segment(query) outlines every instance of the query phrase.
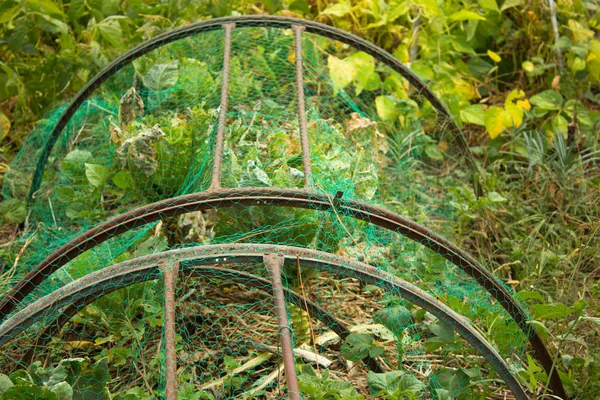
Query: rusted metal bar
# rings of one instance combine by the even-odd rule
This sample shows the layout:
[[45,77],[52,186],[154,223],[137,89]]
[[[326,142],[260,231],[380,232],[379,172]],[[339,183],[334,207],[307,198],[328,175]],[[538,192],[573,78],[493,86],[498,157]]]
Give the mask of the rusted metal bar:
[[[527,395],[503,359],[494,348],[466,319],[432,296],[410,283],[374,267],[354,260],[323,252],[302,248],[275,245],[253,244],[230,244],[201,246],[169,251],[142,257],[121,263],[83,277],[35,302],[12,317],[0,326],[0,345],[15,338],[19,333],[34,323],[39,316],[54,313],[66,305],[70,304],[79,309],[92,302],[100,296],[123,287],[161,277],[156,273],[157,267],[163,260],[176,258],[181,262],[183,274],[221,279],[267,291],[272,291],[272,285],[268,280],[240,271],[212,266],[216,264],[228,264],[237,265],[241,263],[255,264],[263,260],[265,254],[276,253],[284,255],[284,264],[294,267],[299,257],[304,267],[324,271],[339,278],[353,278],[399,295],[408,301],[422,308],[450,326],[482,355],[505,382],[518,400],[527,399]],[[310,301],[307,301],[312,315],[317,317],[344,339],[349,333],[343,325]],[[287,299],[297,305],[301,305],[303,300],[301,295],[283,288]]]
[[[225,189],[184,195],[150,204],[115,217],[81,234],[55,251],[25,275],[0,301],[0,322],[29,294],[55,271],[77,256],[114,236],[163,218],[200,210],[215,209],[237,206],[273,206],[296,207],[326,211],[333,211],[332,200],[326,195],[306,190],[271,188],[241,188],[237,189]],[[507,288],[490,272],[466,252],[426,227],[381,207],[354,200],[340,199],[335,207],[338,213],[394,231],[423,245],[455,264],[484,288],[502,305],[524,333],[528,336],[533,349],[545,370],[550,376],[552,391],[563,398],[564,389],[556,368],[552,369],[553,359],[540,336],[529,324],[529,316]]]
[[284,257],[279,254],[264,254],[263,259],[271,277],[272,287],[272,291],[279,328],[279,333],[282,351],[283,362],[285,367],[285,372],[288,390],[288,398],[294,400],[301,400],[300,392],[297,375],[291,340],[291,335],[281,279],[281,271],[284,261]]
[[312,171],[310,149],[310,143],[308,135],[304,93],[303,64],[302,34],[305,28],[304,26],[295,24],[291,26],[294,33],[295,47],[295,60],[298,115],[301,142],[305,189],[313,185],[312,178]]
[[231,38],[235,23],[223,23],[224,37],[223,65],[222,72],[222,83],[220,105],[218,122],[213,157],[213,165],[210,190],[215,190],[221,188],[221,175],[223,158],[224,144],[224,137],[228,107],[228,95],[229,89],[230,67]]
[[176,374],[177,370],[176,337],[176,306],[175,293],[176,279],[180,265],[179,261],[166,260],[160,264],[160,268],[163,274],[164,286],[164,319],[165,341],[165,398],[168,400],[177,400],[177,378]]

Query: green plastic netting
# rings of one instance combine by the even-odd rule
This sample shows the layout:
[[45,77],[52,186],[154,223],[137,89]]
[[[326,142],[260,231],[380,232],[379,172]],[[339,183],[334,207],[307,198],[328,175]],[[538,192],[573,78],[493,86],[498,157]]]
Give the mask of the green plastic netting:
[[[460,240],[453,201],[458,195],[475,197],[473,165],[458,131],[425,90],[411,86],[399,70],[357,39],[301,21],[263,17],[242,17],[213,22],[189,35],[189,26],[104,70],[106,79],[94,85],[57,137],[55,132],[66,104],[37,124],[5,178],[3,197],[26,199],[34,187],[26,225],[30,236],[19,263],[2,275],[4,321],[0,327],[0,371],[40,392],[60,398],[99,399],[176,398],[212,399],[285,397],[289,376],[296,375],[303,398],[522,398],[537,391],[518,375],[532,360],[527,352],[530,335],[525,311],[505,287],[473,259],[441,237]],[[289,325],[281,326],[265,255],[273,255],[282,277]],[[290,330],[296,374],[285,370],[281,337]]]

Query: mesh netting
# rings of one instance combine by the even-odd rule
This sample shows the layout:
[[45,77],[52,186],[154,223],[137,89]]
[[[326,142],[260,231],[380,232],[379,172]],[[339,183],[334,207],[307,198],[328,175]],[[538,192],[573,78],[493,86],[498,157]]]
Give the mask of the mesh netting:
[[[8,272],[0,288],[8,314],[0,328],[0,371],[61,397],[66,389],[72,398],[173,398],[173,381],[180,398],[295,398],[286,388],[295,374],[303,398],[482,398],[510,395],[523,399],[525,383],[514,378],[527,362],[526,352],[530,334],[525,313],[506,288],[472,258],[441,237],[456,238],[450,184],[472,194],[473,171],[452,123],[392,66],[322,31],[247,23],[229,24],[156,46],[120,69],[115,68],[72,115],[50,152],[39,183],[34,172],[66,107],[58,108],[32,132],[4,180],[4,196],[26,199],[31,186],[35,186],[27,223],[32,232],[18,266]],[[275,290],[268,266],[276,266],[283,280],[283,290]],[[286,356],[290,355],[296,374],[286,371]],[[293,350],[285,350],[286,331]],[[277,300],[285,301],[283,319]],[[279,255],[269,263],[265,255]]]

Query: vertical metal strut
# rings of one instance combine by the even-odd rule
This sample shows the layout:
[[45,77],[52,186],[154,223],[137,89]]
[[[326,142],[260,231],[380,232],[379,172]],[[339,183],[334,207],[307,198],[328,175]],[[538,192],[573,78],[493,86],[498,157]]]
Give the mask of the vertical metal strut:
[[301,400],[301,399],[292,346],[289,324],[281,279],[281,271],[284,261],[284,256],[280,254],[263,254],[263,260],[265,265],[269,271],[271,279],[274,300],[279,329],[279,333],[281,345],[286,378],[288,389],[288,398],[294,400]]
[[212,176],[210,189],[219,189],[221,186],[221,174],[223,158],[224,136],[228,106],[228,98],[230,71],[231,38],[235,23],[227,23],[222,25],[224,32],[224,45],[222,77],[222,84],[216,140],[214,150]]
[[165,388],[165,398],[168,400],[177,400],[177,380],[176,373],[177,369],[176,350],[176,328],[175,291],[176,279],[180,265],[180,261],[170,262],[168,261],[161,264],[160,267],[163,273],[164,285],[164,304],[165,350],[165,367],[166,371],[165,376],[166,383]]
[[310,146],[307,128],[304,93],[303,69],[302,54],[302,34],[305,28],[304,26],[294,24],[292,27],[294,33],[295,45],[295,59],[298,114],[302,151],[302,157],[303,163],[305,188],[312,186],[312,172],[311,163]]

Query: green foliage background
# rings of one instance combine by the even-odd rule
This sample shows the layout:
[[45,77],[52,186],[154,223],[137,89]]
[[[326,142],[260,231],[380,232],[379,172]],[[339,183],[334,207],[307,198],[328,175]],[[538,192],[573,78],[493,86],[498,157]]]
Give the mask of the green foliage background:
[[[579,398],[600,397],[600,234],[600,182],[598,166],[600,131],[600,6],[595,0],[506,0],[361,0],[357,1],[299,0],[234,1],[148,0],[3,0],[0,4],[0,180],[31,128],[55,107],[69,100],[94,74],[123,52],[162,32],[203,19],[240,14],[268,13],[306,18],[330,24],[370,40],[396,56],[432,86],[464,128],[471,147],[483,170],[482,182],[489,195],[479,199],[463,187],[452,188],[455,199],[452,205],[460,217],[454,228],[458,244],[468,249],[513,287],[532,305],[537,326],[553,349],[560,349],[563,357],[556,362],[569,391]],[[0,268],[18,263],[18,248],[9,245],[19,237],[18,224],[24,220],[27,211],[17,200],[0,201],[0,241]],[[534,385],[545,378],[532,359],[529,369],[521,373]]]

